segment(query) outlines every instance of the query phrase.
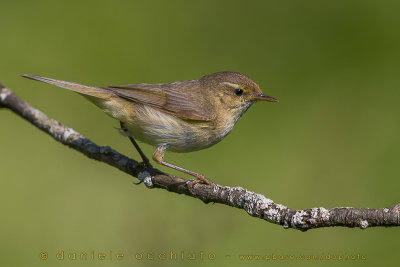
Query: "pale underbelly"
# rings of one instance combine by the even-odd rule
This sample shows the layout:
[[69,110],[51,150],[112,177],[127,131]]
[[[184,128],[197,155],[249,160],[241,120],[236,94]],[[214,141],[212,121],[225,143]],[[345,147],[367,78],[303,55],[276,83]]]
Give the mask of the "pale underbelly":
[[189,152],[207,148],[220,141],[223,137],[219,137],[217,136],[212,122],[187,121],[159,111],[152,108],[148,108],[140,111],[145,113],[140,115],[125,123],[125,126],[134,138],[154,146],[167,145],[167,150],[178,152]]
[[233,127],[234,123],[227,123],[222,127],[216,127],[215,121],[197,121],[185,120],[161,111],[152,107],[121,100],[119,108],[115,108],[115,102],[102,101],[101,103],[95,103],[99,106],[109,115],[123,122],[129,133],[133,137],[138,140],[154,146],[167,145],[167,150],[178,152],[189,152],[207,148],[217,143],[227,135]]

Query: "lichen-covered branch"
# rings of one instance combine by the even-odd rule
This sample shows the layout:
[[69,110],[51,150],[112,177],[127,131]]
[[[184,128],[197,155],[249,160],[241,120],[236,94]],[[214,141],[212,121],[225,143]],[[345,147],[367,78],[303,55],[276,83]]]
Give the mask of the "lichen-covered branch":
[[0,108],[7,108],[31,123],[35,126],[51,136],[57,141],[82,153],[88,157],[108,164],[119,169],[124,172],[137,178],[149,188],[161,188],[173,192],[197,198],[206,203],[213,202],[227,205],[245,210],[249,215],[260,218],[273,223],[281,225],[285,228],[292,228],[304,231],[309,229],[316,228],[334,226],[359,227],[363,229],[374,226],[400,226],[400,203],[394,207],[388,207],[380,209],[367,209],[346,207],[327,209],[321,207],[302,210],[294,210],[276,203],[262,195],[247,190],[240,187],[231,187],[216,185],[212,186],[203,184],[197,184],[192,188],[193,193],[189,191],[185,179],[164,173],[150,166],[138,162],[123,155],[107,146],[99,146],[72,129],[63,125],[54,119],[48,118],[45,114],[34,108],[14,94],[10,89],[6,88],[0,84]]

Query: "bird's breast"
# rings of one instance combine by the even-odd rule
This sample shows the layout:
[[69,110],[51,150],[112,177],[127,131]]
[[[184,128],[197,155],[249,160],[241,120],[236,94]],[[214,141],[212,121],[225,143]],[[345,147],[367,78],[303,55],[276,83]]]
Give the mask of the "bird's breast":
[[182,119],[171,114],[166,113],[156,108],[151,107],[147,105],[135,104],[134,112],[131,115],[127,116],[128,120],[123,121],[126,127],[133,137],[141,141],[156,146],[163,144],[167,144],[167,149],[171,151],[180,152],[187,152],[199,150],[210,147],[225,137],[233,127],[234,123],[229,123],[225,120],[222,124],[218,120],[212,121],[195,121]]

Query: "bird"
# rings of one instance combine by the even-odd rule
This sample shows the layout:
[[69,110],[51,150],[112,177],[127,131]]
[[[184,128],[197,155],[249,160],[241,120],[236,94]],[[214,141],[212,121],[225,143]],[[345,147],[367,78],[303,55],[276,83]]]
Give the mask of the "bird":
[[227,136],[237,122],[253,103],[262,101],[273,102],[280,102],[275,98],[265,95],[257,84],[247,76],[238,72],[224,71],[207,75],[197,80],[190,80],[167,83],[149,84],[149,83],[118,85],[104,87],[88,86],[77,83],[54,79],[36,75],[24,74],[23,77],[55,85],[79,93],[103,110],[106,114],[120,121],[121,128],[129,138],[141,157],[144,164],[150,164],[149,160],[140,148],[136,140],[149,144],[156,147],[152,157],[155,162],[190,175],[196,178],[188,181],[189,191],[198,183],[213,185],[214,183],[203,175],[164,161],[165,151],[180,152],[191,152],[211,147]]

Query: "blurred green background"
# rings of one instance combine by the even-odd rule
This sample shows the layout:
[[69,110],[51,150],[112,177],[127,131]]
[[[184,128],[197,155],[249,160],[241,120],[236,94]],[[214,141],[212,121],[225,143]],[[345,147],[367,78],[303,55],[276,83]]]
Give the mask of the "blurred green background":
[[[188,154],[167,153],[166,160],[204,174],[219,184],[247,188],[295,209],[346,206],[380,208],[399,204],[400,114],[400,27],[399,6],[396,1],[130,1],[15,1],[1,0],[0,5],[0,80],[30,104],[101,145],[108,145],[134,158],[139,158],[130,143],[114,129],[120,125],[82,97],[66,90],[21,78],[22,73],[36,74],[98,86],[117,84],[170,82],[197,78],[216,71],[229,70],[245,73],[258,83],[264,92],[281,100],[278,104],[256,104],[247,112],[227,138],[212,148]],[[217,204],[204,205],[201,201],[162,190],[148,190],[144,185],[134,186],[132,177],[106,165],[92,160],[56,142],[8,110],[0,110],[0,200],[2,212],[0,223],[0,261],[2,266],[141,266],[186,265],[236,266],[273,264],[292,265],[321,264],[332,266],[339,264],[395,266],[400,232],[395,228],[350,229],[346,228],[326,228],[303,232],[283,228],[249,216],[244,211]],[[364,255],[367,260],[302,260],[240,261],[241,255]],[[166,254],[175,252],[215,254],[216,260],[135,260],[136,253]],[[124,260],[56,260],[56,253],[124,252]],[[144,150],[149,156],[155,148],[142,144]],[[48,253],[48,260],[40,260],[40,252]]]

